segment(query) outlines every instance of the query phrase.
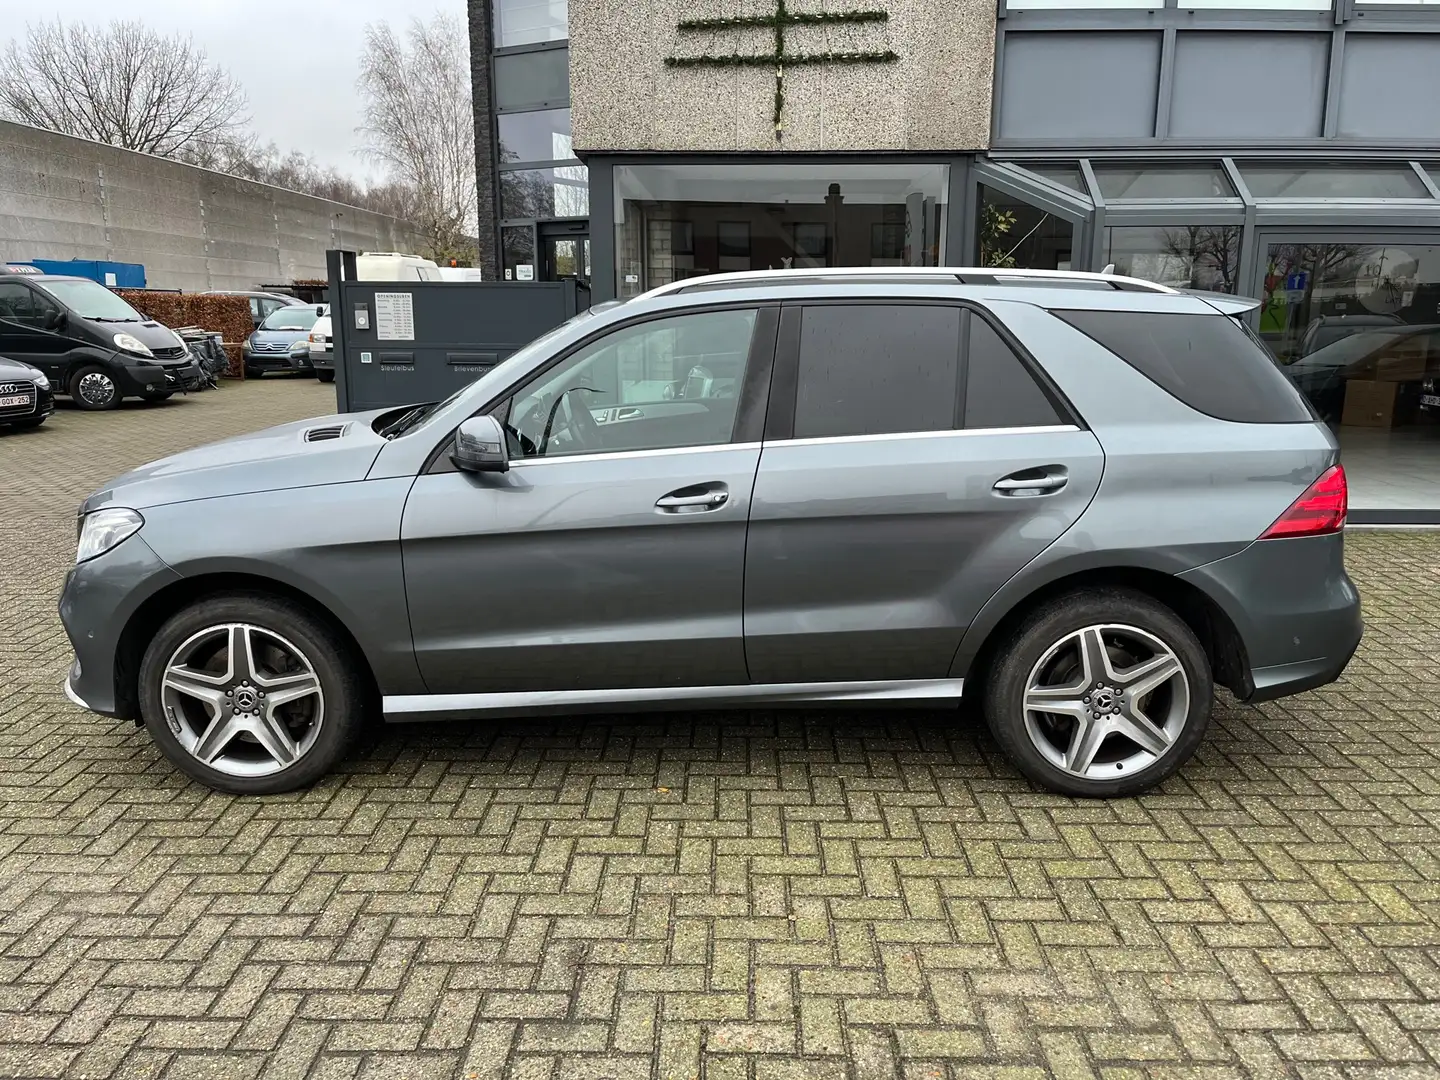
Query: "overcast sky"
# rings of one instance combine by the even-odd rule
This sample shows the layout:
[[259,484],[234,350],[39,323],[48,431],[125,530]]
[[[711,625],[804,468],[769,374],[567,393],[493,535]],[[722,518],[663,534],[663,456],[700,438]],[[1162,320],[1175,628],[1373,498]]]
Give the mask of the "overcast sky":
[[366,23],[389,20],[400,30],[413,17],[428,18],[441,9],[464,19],[466,0],[148,0],[51,0],[41,5],[18,5],[10,18],[0,19],[0,43],[25,34],[25,18],[105,23],[117,19],[138,19],[161,33],[189,33],[211,58],[231,71],[247,92],[252,126],[264,141],[275,141],[283,151],[296,148],[357,178],[371,177],[377,171],[353,153],[360,141],[354,130],[361,120],[354,85]]

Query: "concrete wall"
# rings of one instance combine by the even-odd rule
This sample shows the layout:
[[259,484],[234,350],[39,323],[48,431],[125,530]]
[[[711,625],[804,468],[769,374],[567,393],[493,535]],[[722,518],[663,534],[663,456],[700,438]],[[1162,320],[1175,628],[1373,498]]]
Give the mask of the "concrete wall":
[[788,6],[793,12],[885,10],[888,21],[868,24],[792,26],[786,30],[786,53],[894,50],[899,59],[885,64],[831,64],[785,68],[784,137],[777,139],[773,119],[775,72],[773,67],[670,67],[666,57],[774,53],[774,34],[763,28],[679,32],[680,20],[774,14],[776,0],[569,0],[572,124],[577,151],[717,151],[978,150],[988,147],[996,23],[994,0],[799,0]]
[[408,223],[370,211],[154,157],[12,123],[0,122],[0,261],[85,258],[144,263],[149,287],[198,291],[211,288],[247,289],[257,285],[326,278],[325,249],[416,251],[421,242],[418,231]]

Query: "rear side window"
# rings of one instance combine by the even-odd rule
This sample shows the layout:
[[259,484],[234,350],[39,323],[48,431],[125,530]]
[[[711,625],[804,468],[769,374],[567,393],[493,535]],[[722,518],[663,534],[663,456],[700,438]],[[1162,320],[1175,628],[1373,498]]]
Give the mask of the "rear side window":
[[954,427],[959,392],[961,308],[949,306],[855,304],[810,306],[803,310],[794,432],[796,439],[948,430]]
[[1020,359],[986,320],[978,315],[969,314],[969,323],[964,420],[964,426],[969,429],[1051,426],[1066,423]]
[[1095,340],[1166,391],[1194,409],[1218,419],[1246,423],[1309,423],[1315,419],[1299,394],[1256,341],[1232,318],[1220,314],[1210,315],[1081,310],[1051,312]]

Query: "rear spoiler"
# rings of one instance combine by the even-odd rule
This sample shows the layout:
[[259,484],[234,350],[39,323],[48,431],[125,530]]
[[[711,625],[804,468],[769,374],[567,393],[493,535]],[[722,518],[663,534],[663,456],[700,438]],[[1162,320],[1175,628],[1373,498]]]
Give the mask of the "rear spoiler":
[[1204,301],[1222,313],[1234,317],[1239,317],[1261,306],[1261,300],[1224,293],[1200,290],[1180,290],[1186,294],[1194,296]]

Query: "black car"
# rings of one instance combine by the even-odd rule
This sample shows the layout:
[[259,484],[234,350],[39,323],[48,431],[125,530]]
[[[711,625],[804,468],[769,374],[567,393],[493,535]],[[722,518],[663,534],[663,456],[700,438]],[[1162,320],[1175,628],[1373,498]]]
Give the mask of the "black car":
[[188,347],[175,333],[156,321],[146,319],[118,294],[88,278],[7,272],[0,268],[0,354],[33,366],[46,375],[58,393],[68,393],[82,409],[101,410],[117,407],[124,396],[159,402],[179,391],[200,388],[202,375]]
[[0,428],[32,428],[40,426],[54,412],[54,395],[45,373],[27,364],[0,356]]

